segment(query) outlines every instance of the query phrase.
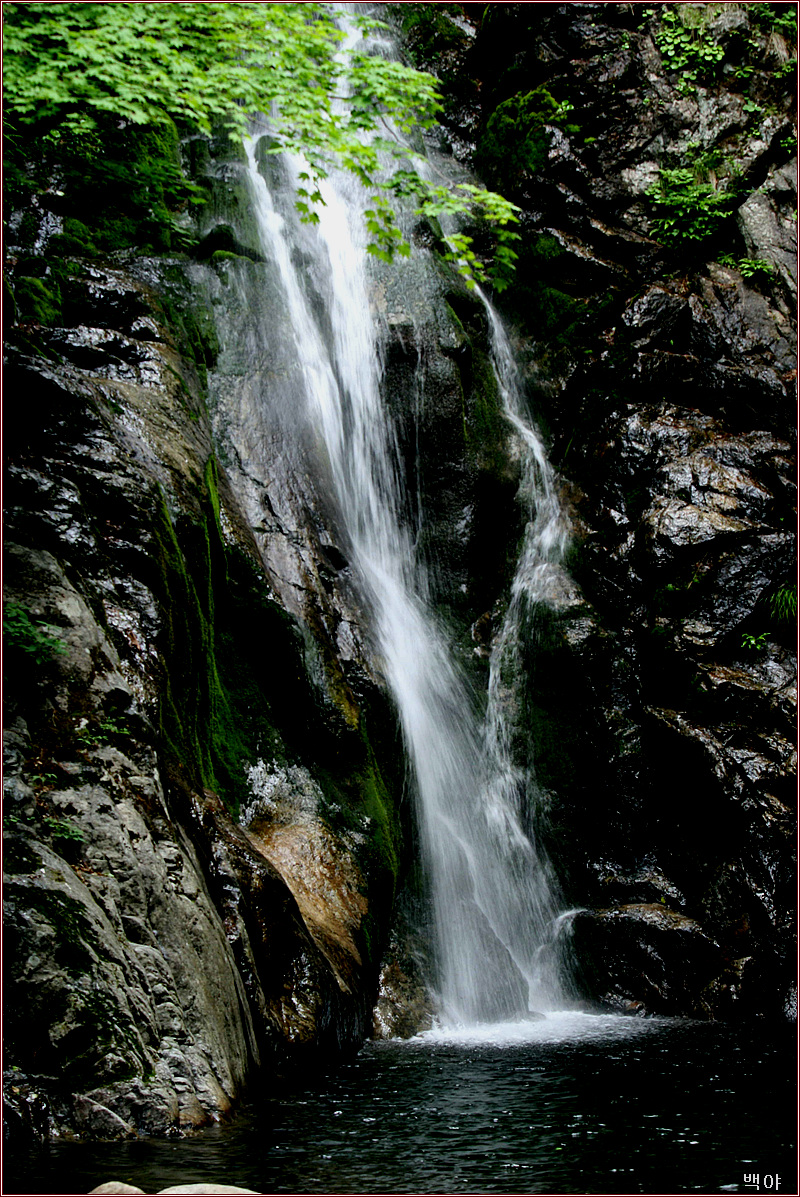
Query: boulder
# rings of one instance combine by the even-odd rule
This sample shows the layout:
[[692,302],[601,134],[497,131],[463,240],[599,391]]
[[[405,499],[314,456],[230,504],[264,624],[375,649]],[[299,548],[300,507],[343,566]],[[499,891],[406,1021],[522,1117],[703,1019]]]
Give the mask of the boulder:
[[179,1185],[160,1190],[158,1194],[254,1194],[256,1191],[229,1185],[199,1182],[191,1184]]
[[145,1192],[139,1188],[120,1181],[108,1181],[96,1187],[90,1191],[90,1195],[99,1194],[141,1194]]

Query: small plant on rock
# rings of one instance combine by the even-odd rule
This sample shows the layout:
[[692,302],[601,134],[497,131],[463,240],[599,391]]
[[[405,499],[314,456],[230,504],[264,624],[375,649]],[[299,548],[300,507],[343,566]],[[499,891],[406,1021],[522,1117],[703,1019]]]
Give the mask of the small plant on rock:
[[742,633],[742,648],[751,651],[763,651],[766,647],[769,637],[769,633],[765,632],[758,635],[746,633]]
[[776,620],[789,623],[797,619],[798,601],[797,587],[796,583],[790,586],[782,586],[772,595],[769,601],[771,614]]
[[673,169],[662,169],[658,182],[650,187],[647,192],[656,210],[653,222],[654,229],[660,240],[669,243],[704,241],[716,232],[728,215],[729,197],[726,193],[715,189],[712,183],[698,180],[695,170],[689,167],[681,167]]
[[743,277],[750,278],[761,275],[770,278],[774,275],[774,267],[767,260],[743,258],[739,260],[738,268]]
[[737,270],[745,278],[757,278],[772,279],[775,274],[775,267],[767,260],[743,258],[735,259],[731,253],[725,253],[718,256],[719,263]]
[[85,842],[86,838],[85,833],[78,827],[68,820],[64,820],[49,816],[45,816],[43,820],[44,825],[53,837],[80,842]]
[[[709,10],[718,7],[713,5],[671,7],[664,5],[658,9],[658,22],[654,30],[654,39],[669,70],[681,73],[679,91],[691,91],[698,82],[714,79],[726,52],[703,27]],[[656,16],[655,10],[647,9],[645,15]]]
[[130,737],[131,733],[125,716],[106,716],[97,718],[85,718],[80,719],[74,733],[76,739],[86,747],[95,747],[107,745],[117,738],[122,737]]
[[52,632],[44,621],[32,617],[25,608],[15,603],[8,603],[4,605],[3,618],[3,635],[5,647],[22,651],[32,658],[37,665],[44,664],[54,656],[66,652],[66,644]]

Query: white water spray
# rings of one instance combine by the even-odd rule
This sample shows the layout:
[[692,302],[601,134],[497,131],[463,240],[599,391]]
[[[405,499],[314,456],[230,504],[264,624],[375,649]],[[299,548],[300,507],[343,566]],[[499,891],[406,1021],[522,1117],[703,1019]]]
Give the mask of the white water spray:
[[[413,539],[402,518],[404,486],[394,432],[381,397],[380,336],[369,301],[363,188],[349,176],[333,175],[321,185],[324,201],[315,235],[278,211],[257,162],[257,138],[247,142],[249,173],[264,251],[279,269],[302,372],[307,415],[322,450],[347,540],[346,553],[358,576],[370,610],[375,641],[399,714],[416,784],[421,843],[430,883],[437,968],[436,984],[444,1023],[467,1025],[495,1021],[562,1004],[564,997],[552,948],[557,913],[548,868],[521,824],[529,778],[512,764],[503,708],[508,699],[505,679],[518,654],[522,607],[544,596],[548,568],[563,550],[565,535],[549,469],[538,439],[521,416],[521,394],[507,340],[490,305],[497,373],[506,412],[521,439],[525,458],[523,490],[532,510],[507,615],[492,656],[487,718],[481,719],[437,619],[422,597],[428,591],[415,558]],[[323,330],[292,252],[297,238],[302,241],[305,267],[326,310]],[[290,188],[305,164],[288,158],[284,163]]]

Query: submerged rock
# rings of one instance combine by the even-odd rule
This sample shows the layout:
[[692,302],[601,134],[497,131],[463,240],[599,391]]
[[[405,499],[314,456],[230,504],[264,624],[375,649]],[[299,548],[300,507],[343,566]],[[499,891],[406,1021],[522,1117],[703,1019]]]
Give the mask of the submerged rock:
[[159,1194],[179,1193],[186,1194],[251,1194],[256,1191],[223,1184],[205,1183],[200,1182],[191,1184],[173,1186],[165,1189],[159,1190]]

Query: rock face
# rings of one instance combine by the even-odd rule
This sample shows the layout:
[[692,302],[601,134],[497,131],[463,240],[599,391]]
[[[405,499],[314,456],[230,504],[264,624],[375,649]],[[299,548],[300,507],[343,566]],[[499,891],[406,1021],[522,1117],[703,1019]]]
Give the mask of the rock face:
[[[791,59],[794,34],[752,10],[608,5],[512,5],[492,6],[474,29],[451,36],[434,26],[411,29],[412,47],[431,68],[441,54],[452,148],[522,206],[518,281],[502,299],[526,364],[532,406],[546,427],[573,528],[569,586],[558,612],[543,613],[529,672],[530,753],[549,803],[551,853],[577,915],[573,945],[588,992],[612,1007],[711,1017],[774,1015],[794,1009],[795,641],[796,119]],[[715,193],[725,194],[724,215],[702,236],[697,221]],[[665,179],[677,188],[663,204]]]
[[361,696],[356,700],[322,618],[353,626],[350,606],[335,603],[338,584],[314,520],[298,553],[296,528],[252,529],[216,453],[200,370],[164,313],[175,303],[211,336],[210,310],[188,298],[205,269],[207,290],[220,285],[208,267],[137,260],[120,269],[76,262],[70,286],[71,326],[15,328],[7,342],[6,616],[5,845],[10,1119],[20,1127],[109,1138],[197,1125],[228,1110],[257,1066],[275,1068],[353,1049],[367,1033],[404,837],[390,788],[399,762],[393,719],[351,631],[347,659]]
[[[409,816],[399,732],[370,639],[316,446],[298,406],[302,369],[274,265],[264,258],[253,221],[245,164],[226,140],[188,143],[187,164],[209,193],[191,256],[62,259],[37,238],[38,254],[19,245],[9,274],[17,294],[58,270],[58,307],[22,303],[7,338],[6,601],[7,605],[6,852],[9,1120],[20,1133],[113,1137],[180,1131],[226,1113],[256,1071],[306,1067],[355,1048],[369,1034],[395,896],[409,859]],[[514,499],[515,469],[505,461],[483,311],[449,270],[425,254],[403,274],[389,269],[375,275],[375,305],[386,328],[386,386],[414,490],[439,498],[417,514],[439,601],[452,609],[464,632],[502,587],[509,553],[491,532],[495,508]],[[422,431],[435,435],[439,456],[420,462],[415,407],[428,412]]]

